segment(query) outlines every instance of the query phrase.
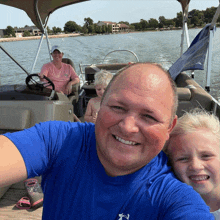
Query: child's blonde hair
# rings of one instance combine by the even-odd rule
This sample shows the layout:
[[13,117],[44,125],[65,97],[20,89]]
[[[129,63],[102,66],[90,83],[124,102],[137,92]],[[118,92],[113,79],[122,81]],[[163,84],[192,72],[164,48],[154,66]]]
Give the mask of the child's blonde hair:
[[164,149],[163,149],[165,153],[169,155],[169,140],[173,137],[197,131],[199,129],[205,129],[211,132],[220,140],[220,123],[218,117],[204,110],[202,110],[197,108],[189,112],[184,113],[184,115],[178,119],[177,123],[170,135],[169,139],[165,145]]
[[96,73],[94,77],[95,77],[94,85],[96,86],[97,85],[105,85],[107,86],[111,80],[113,76],[114,75],[110,72],[103,69],[101,70],[100,71]]

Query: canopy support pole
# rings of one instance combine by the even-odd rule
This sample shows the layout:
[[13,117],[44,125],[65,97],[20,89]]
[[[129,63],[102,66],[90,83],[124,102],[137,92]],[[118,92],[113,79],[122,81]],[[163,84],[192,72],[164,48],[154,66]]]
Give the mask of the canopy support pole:
[[220,3],[219,5],[212,20],[210,27],[209,36],[209,43],[208,52],[207,67],[206,80],[206,84],[205,88],[207,92],[210,92],[210,87],[211,75],[212,59],[212,55],[213,41],[215,29],[215,25],[220,13]]

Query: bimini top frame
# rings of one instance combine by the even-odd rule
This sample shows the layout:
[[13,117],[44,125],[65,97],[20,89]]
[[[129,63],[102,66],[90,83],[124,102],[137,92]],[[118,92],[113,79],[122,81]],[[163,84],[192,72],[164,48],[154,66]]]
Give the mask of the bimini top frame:
[[[47,33],[47,24],[50,14],[51,14],[56,10],[62,7],[69,5],[86,1],[90,1],[88,0],[0,0],[0,4],[1,4],[14,7],[25,11],[34,24],[39,28],[42,33],[40,41],[37,52],[30,74],[32,74],[38,57],[43,40],[44,36],[46,36],[49,54],[50,59],[51,59],[50,52],[50,48],[49,41]],[[0,49],[1,49],[22,69],[23,69],[28,76],[29,74],[26,69],[19,64],[3,47],[4,46],[0,45]]]
[[59,8],[69,5],[81,2],[87,1],[89,0],[0,0],[0,4],[1,4],[14,7],[25,11],[34,24],[44,33],[44,30],[49,17],[51,13],[52,13]]

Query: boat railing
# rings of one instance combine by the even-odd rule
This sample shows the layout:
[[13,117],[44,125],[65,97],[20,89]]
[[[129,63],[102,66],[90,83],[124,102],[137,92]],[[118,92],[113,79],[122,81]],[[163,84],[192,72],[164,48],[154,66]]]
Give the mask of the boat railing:
[[137,63],[138,61],[139,63],[139,58],[137,56],[134,52],[130,50],[123,49],[121,50],[114,50],[109,52],[104,58],[102,62],[103,63],[104,63],[107,56],[112,53],[119,52],[126,52],[131,53],[135,58]]

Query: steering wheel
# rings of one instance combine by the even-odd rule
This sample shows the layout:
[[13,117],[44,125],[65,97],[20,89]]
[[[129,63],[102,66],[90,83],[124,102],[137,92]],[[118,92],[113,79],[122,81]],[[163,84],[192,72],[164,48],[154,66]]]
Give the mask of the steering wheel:
[[[51,86],[53,91],[54,89],[55,91],[55,87],[54,84],[48,77],[44,76],[42,77],[47,81],[45,82],[40,81],[42,82],[40,83],[33,78],[36,77],[40,79],[40,76],[37,74],[31,74],[27,76],[26,79],[26,84],[29,89],[32,90],[36,89],[37,90],[43,91],[43,89],[48,87]],[[32,86],[30,85],[34,85],[34,87]],[[32,83],[32,84],[30,83],[31,81]]]
[[35,90],[43,92],[43,89],[48,87],[51,86],[52,88],[51,93],[49,97],[49,100],[53,99],[55,95],[55,86],[54,84],[48,77],[44,76],[42,77],[47,81],[45,82],[40,81],[35,81],[37,80],[33,78],[36,77],[39,79],[40,79],[40,76],[37,74],[31,74],[26,77],[26,83],[27,87],[31,90]]

